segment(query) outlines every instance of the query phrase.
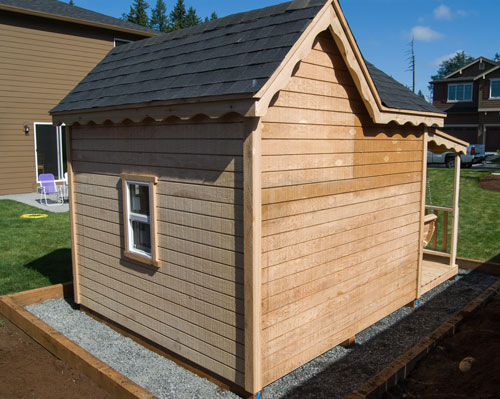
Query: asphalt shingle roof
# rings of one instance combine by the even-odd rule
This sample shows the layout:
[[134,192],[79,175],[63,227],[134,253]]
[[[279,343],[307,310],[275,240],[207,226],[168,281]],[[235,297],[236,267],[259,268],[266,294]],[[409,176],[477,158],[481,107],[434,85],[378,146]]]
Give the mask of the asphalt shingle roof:
[[445,113],[438,109],[424,99],[416,95],[406,87],[389,76],[369,62],[365,61],[366,65],[374,83],[383,105],[390,108],[439,113]]
[[159,33],[151,29],[135,24],[82,8],[76,6],[72,6],[66,3],[56,0],[0,0],[0,4],[34,11],[42,12],[54,15],[77,19],[85,21],[104,24],[112,26],[150,33]]
[[[327,0],[297,0],[269,7],[232,15],[190,28],[181,30],[114,48],[51,112],[58,112],[161,101],[177,100],[236,94],[251,96],[258,92],[275,71],[291,48],[323,6]],[[384,104],[392,108],[437,112],[438,110],[369,63],[369,69]]]

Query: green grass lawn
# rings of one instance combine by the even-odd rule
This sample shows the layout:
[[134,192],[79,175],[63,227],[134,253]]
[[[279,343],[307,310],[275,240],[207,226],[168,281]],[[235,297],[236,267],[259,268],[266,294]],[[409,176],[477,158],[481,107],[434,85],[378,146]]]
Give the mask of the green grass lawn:
[[[0,295],[41,287],[72,280],[71,263],[69,212],[61,213],[48,212],[17,202],[9,200],[0,200]],[[38,219],[21,219],[21,214],[47,214],[48,218]]]
[[[491,171],[484,170],[462,169],[461,174],[460,196],[459,201],[459,230],[457,256],[482,260],[489,260],[500,264],[500,193],[481,189],[478,185],[479,178],[489,175]],[[453,170],[440,168],[428,168],[428,177],[430,186],[432,205],[452,207],[453,183]],[[429,192],[427,192],[427,204],[430,204]],[[442,235],[438,229],[438,238]],[[449,223],[451,227],[451,218]]]

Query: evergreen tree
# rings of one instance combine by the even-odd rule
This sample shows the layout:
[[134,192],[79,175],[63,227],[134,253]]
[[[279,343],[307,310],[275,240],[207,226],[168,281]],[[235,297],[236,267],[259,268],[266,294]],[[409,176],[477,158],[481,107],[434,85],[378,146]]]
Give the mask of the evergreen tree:
[[152,12],[150,23],[150,27],[159,31],[164,32],[168,32],[168,18],[166,14],[166,6],[163,0],[157,0],[156,5]]
[[496,53],[494,57],[494,61],[499,62],[500,60],[500,54],[498,53]]
[[189,7],[187,14],[184,19],[182,23],[182,28],[190,27],[193,26],[197,25],[201,23],[201,18],[197,15],[195,10],[193,7]]
[[122,14],[122,18],[130,22],[140,25],[144,26],[149,27],[149,19],[146,11],[149,7],[148,3],[143,0],[134,0],[133,6],[130,6],[130,10],[128,14]]
[[210,17],[210,20],[213,20],[218,19],[218,16],[215,11],[213,11]]
[[422,91],[422,90],[419,89],[418,93],[417,94],[417,95],[425,100],[425,97]]
[[69,0],[69,5],[74,6],[74,4],[73,0]]
[[183,22],[186,16],[186,11],[184,3],[184,0],[177,0],[177,2],[174,7],[169,16],[170,23],[169,26],[169,31],[177,30],[183,28]]
[[[455,53],[455,56],[441,62],[436,75],[432,75],[431,78],[433,80],[438,80],[444,77],[466,65],[473,61],[474,59],[472,56],[468,55],[463,51]],[[428,87],[430,92],[430,97],[432,98],[433,89],[433,85],[431,83]]]

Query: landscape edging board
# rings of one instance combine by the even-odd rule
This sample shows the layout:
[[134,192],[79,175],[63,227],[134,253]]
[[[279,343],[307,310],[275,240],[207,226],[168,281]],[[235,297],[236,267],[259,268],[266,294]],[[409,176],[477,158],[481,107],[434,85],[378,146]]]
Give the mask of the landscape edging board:
[[52,286],[0,297],[0,313],[58,358],[74,369],[84,373],[98,385],[110,393],[112,397],[119,399],[158,399],[156,397],[79,346],[23,308],[29,304],[42,302],[49,299],[61,298],[72,291],[67,283]]
[[416,345],[395,360],[388,366],[376,375],[368,380],[344,399],[368,399],[381,397],[383,393],[402,380],[404,380],[415,367],[420,360],[424,357],[441,341],[446,337],[454,335],[456,329],[463,321],[467,314],[474,312],[487,303],[490,298],[500,290],[500,280],[498,280],[467,305],[460,311],[426,337]]

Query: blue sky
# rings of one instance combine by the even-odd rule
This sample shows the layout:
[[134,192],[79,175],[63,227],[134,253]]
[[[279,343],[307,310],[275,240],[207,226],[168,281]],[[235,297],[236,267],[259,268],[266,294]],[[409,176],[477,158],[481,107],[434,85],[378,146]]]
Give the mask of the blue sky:
[[[428,92],[427,87],[431,75],[435,74],[441,61],[461,50],[475,57],[480,56],[493,57],[496,52],[500,53],[500,24],[498,18],[500,14],[500,0],[494,0],[353,0],[340,0],[341,6],[361,50],[366,59],[405,85],[411,86],[411,72],[407,71],[408,67],[407,53],[412,34],[415,39],[416,67],[416,90],[421,89],[426,96]],[[281,0],[255,0],[251,1],[215,0],[209,2],[202,0],[185,0],[186,6],[193,6],[201,17],[209,16],[214,11],[221,17],[234,13],[281,3]],[[134,0],[73,0],[77,6],[117,17],[128,11]],[[165,0],[168,13],[177,0]],[[150,5],[154,6],[155,0],[149,0]]]

